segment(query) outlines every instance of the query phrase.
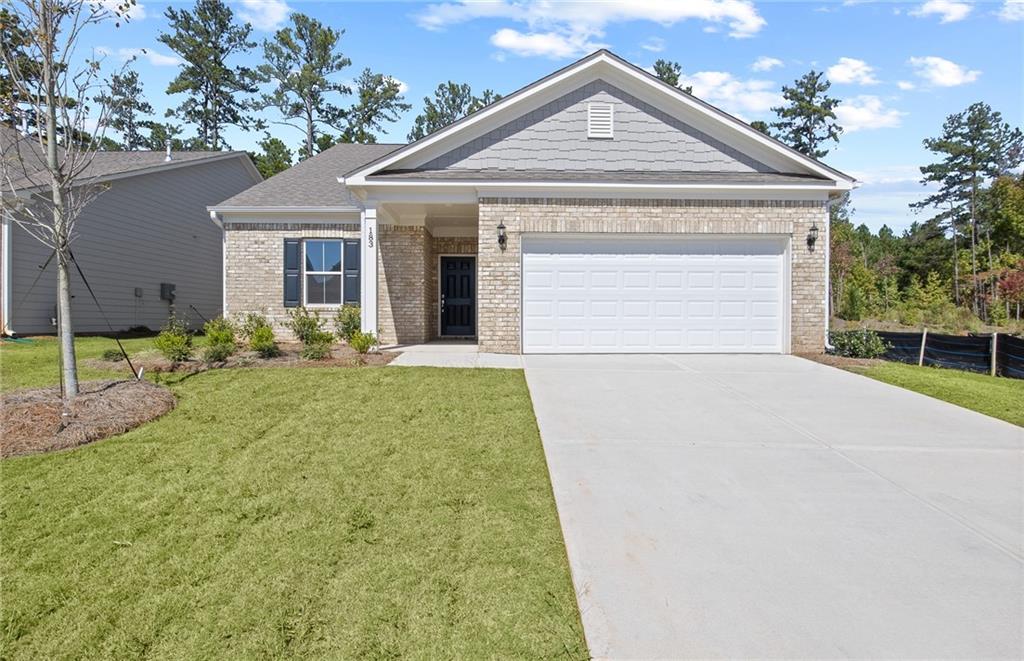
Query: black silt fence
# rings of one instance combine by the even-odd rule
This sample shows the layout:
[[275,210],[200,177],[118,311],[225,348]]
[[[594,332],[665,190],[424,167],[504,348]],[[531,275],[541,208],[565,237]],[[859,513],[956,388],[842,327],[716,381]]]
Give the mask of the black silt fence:
[[[927,333],[922,364],[989,374],[992,367],[992,335],[960,336]],[[1024,378],[1024,339],[1006,334],[999,334],[996,343],[996,371],[998,375],[1015,378]],[[892,332],[879,331],[878,335],[890,346],[884,357],[889,360],[913,364],[917,364],[920,358],[922,333]]]

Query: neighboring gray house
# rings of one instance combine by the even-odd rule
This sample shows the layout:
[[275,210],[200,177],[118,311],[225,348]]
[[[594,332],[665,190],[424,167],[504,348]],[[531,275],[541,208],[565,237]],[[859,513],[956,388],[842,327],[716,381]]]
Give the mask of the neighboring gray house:
[[[209,319],[222,313],[222,235],[209,221],[206,207],[263,180],[245,152],[171,152],[137,152],[97,152],[87,176],[110,187],[86,207],[77,224],[72,250],[116,331],[142,325],[157,330],[167,321],[173,302],[161,298],[161,284],[174,285],[173,308],[180,314],[188,315],[194,324],[201,323],[191,304]],[[55,333],[56,271],[52,262],[41,272],[52,252],[4,214],[0,239],[0,309],[4,333],[25,335]],[[72,270],[73,324],[76,333],[97,333],[109,330],[77,273]],[[11,157],[13,141],[20,139],[26,159],[39,147],[7,127],[0,127],[5,157]],[[30,193],[27,184],[19,193]]]
[[330,313],[343,303],[361,304],[363,329],[376,332],[383,344],[421,343],[438,338],[475,338],[481,351],[516,353],[689,352],[821,352],[827,335],[828,206],[856,185],[855,179],[800,153],[602,49],[410,145],[339,145],[209,209],[225,236],[226,314],[262,310],[280,324],[291,307],[304,306]]

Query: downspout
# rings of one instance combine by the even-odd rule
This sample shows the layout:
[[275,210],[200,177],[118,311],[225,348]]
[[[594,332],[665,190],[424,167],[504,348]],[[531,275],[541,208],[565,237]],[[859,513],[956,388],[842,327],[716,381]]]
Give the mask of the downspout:
[[11,327],[11,314],[12,310],[11,299],[13,291],[12,278],[13,273],[12,258],[12,240],[13,234],[11,230],[12,221],[8,212],[1,212],[0,220],[2,224],[2,230],[0,230],[0,241],[2,241],[2,259],[3,263],[0,287],[0,296],[2,296],[2,309],[0,313],[2,317],[2,328],[0,328],[0,335],[13,335],[14,333]]

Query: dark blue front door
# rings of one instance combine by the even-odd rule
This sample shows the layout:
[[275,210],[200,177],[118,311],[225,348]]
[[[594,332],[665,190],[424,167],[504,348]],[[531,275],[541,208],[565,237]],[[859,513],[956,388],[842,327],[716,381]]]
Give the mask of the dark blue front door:
[[458,257],[441,257],[440,268],[440,332],[442,336],[476,336],[476,271],[475,267],[476,261],[474,256],[460,256]]

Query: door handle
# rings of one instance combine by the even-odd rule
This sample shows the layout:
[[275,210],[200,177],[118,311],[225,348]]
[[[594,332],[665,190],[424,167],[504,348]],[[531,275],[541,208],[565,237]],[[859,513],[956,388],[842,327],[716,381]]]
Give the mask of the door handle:
[[445,297],[442,293],[441,298],[441,310],[443,311],[445,308]]

